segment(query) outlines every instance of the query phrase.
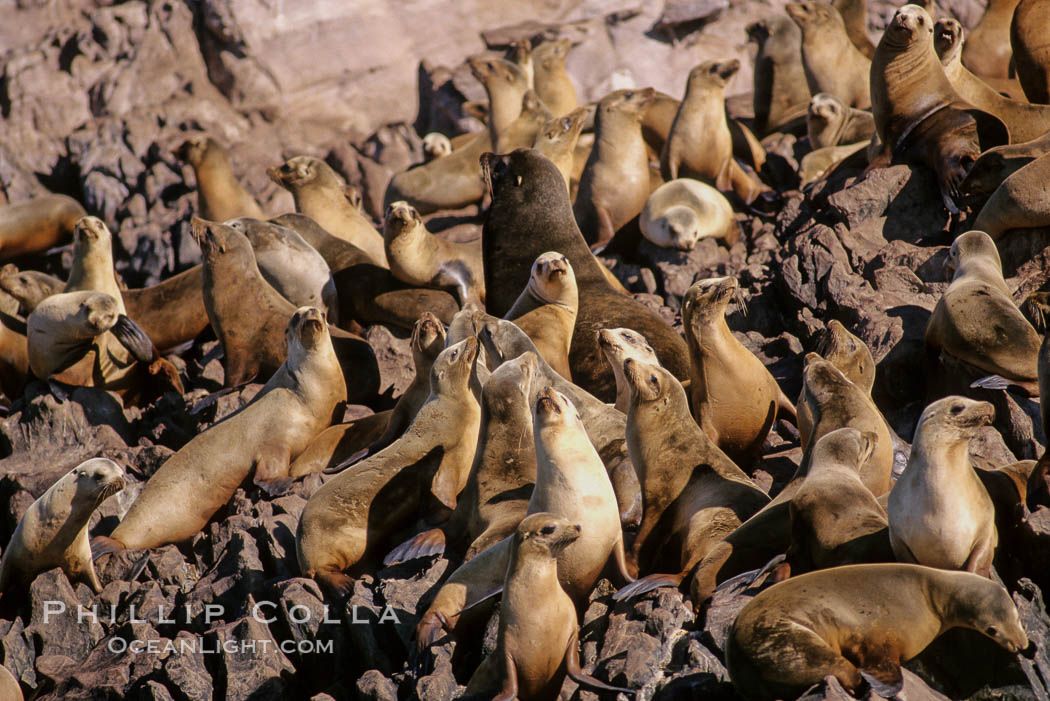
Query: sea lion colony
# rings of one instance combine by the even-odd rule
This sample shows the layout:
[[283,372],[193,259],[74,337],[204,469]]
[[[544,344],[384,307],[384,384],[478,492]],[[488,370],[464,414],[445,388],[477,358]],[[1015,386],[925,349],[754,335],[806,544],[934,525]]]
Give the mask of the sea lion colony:
[[[1050,497],[1046,443],[1050,345],[1046,315],[1050,205],[1046,189],[1045,82],[1050,56],[1030,25],[1050,17],[1034,3],[993,3],[966,42],[963,25],[911,4],[897,10],[878,42],[869,39],[865,3],[804,0],[747,28],[758,45],[751,110],[725,99],[738,59],[700,62],[672,97],[645,87],[616,90],[583,105],[566,65],[573,41],[522,35],[507,52],[468,60],[489,101],[469,108],[487,124],[475,133],[425,134],[425,158],[391,178],[378,220],[330,162],[306,155],[275,154],[267,176],[291,194],[296,212],[264,212],[217,137],[190,132],[175,153],[195,172],[198,209],[189,227],[202,262],[149,288],[126,289],[115,272],[115,231],[63,194],[16,202],[0,210],[0,372],[6,445],[31,416],[76,407],[123,446],[132,422],[168,415],[150,454],[100,450],[67,473],[37,464],[31,490],[11,481],[12,508],[0,569],[2,660],[28,698],[73,698],[98,688],[79,667],[112,637],[251,637],[188,613],[184,626],[128,622],[126,604],[239,607],[248,626],[252,604],[290,592],[337,619],[311,627],[287,615],[250,635],[338,642],[349,667],[284,656],[283,688],[302,697],[547,698],[579,694],[767,699],[842,695],[961,697],[1007,687],[1020,698],[1044,698],[1050,683],[1050,627],[1039,592],[1050,584]],[[94,624],[89,642],[62,647],[62,661],[18,646],[56,587],[81,605],[114,605],[114,620]],[[256,562],[231,562],[230,518],[258,531]],[[390,336],[410,345],[411,383],[391,384]],[[168,666],[135,684],[158,697],[177,676]],[[56,267],[47,249],[71,242],[68,272]],[[629,631],[672,631],[631,648]],[[804,313],[791,317],[782,298],[803,298]],[[1013,45],[1025,58],[1003,72]],[[165,557],[184,569],[174,582]]]

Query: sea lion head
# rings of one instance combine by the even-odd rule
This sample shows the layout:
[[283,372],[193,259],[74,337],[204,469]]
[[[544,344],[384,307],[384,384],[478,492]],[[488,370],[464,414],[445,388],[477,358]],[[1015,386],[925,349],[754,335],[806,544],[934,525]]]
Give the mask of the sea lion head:
[[313,351],[329,338],[328,333],[328,326],[325,314],[315,307],[304,306],[297,309],[289,321],[286,331],[286,336],[289,352],[289,358],[298,355],[298,349],[305,351]]
[[614,368],[622,368],[626,359],[631,358],[649,363],[659,364],[656,354],[643,335],[631,329],[624,328],[606,329],[598,331],[598,345],[610,366]]
[[803,378],[803,396],[810,395],[819,404],[824,397],[838,392],[841,388],[853,385],[845,375],[832,364],[817,354],[812,352],[806,354],[804,361]]
[[963,43],[963,29],[961,24],[953,18],[942,17],[934,23],[934,48],[943,65],[947,65],[958,53]]
[[949,396],[934,402],[925,408],[921,415],[916,428],[916,438],[920,433],[934,431],[939,441],[946,442],[964,441],[969,439],[979,428],[990,424],[994,418],[995,412],[993,405],[987,402],[981,402],[958,396]]
[[569,426],[576,425],[582,429],[582,420],[574,404],[564,395],[550,386],[546,386],[538,392],[533,409],[533,419],[535,430],[553,426]]
[[696,328],[704,326],[724,317],[726,306],[738,291],[738,284],[735,278],[728,276],[727,277],[706,279],[695,282],[687,291],[682,303],[682,311],[683,321],[691,326],[695,332]]
[[514,537],[514,544],[518,553],[533,553],[554,558],[568,546],[579,538],[581,533],[581,526],[548,512],[538,512],[528,516],[520,522]]
[[108,228],[102,220],[93,216],[85,216],[77,221],[74,230],[74,259],[80,251],[92,250],[99,246],[110,246],[112,237]]
[[414,356],[428,357],[431,361],[445,348],[446,335],[443,325],[432,312],[425,311],[414,325],[410,343]]
[[110,496],[124,489],[126,485],[126,481],[123,469],[114,461],[104,458],[93,458],[82,463],[72,470],[69,474],[75,482],[76,501],[90,507],[92,510]]
[[311,184],[337,189],[342,193],[345,189],[345,185],[340,177],[322,160],[308,156],[296,156],[286,161],[279,166],[268,168],[267,173],[272,181],[293,193],[298,189]]
[[1001,278],[1002,274],[1002,265],[1000,256],[995,243],[987,233],[981,231],[973,230],[957,236],[953,242],[944,263],[944,267],[946,279],[953,279],[966,275],[969,269],[979,266],[983,268],[993,266]]
[[662,401],[666,405],[672,377],[661,365],[646,362],[632,357],[627,357],[623,362],[623,369],[624,377],[631,391],[630,404],[634,406]]
[[522,224],[538,227],[548,225],[565,217],[573,217],[564,178],[554,163],[533,149],[519,149],[509,154],[501,155],[486,153],[481,156],[482,173],[490,193],[492,201],[486,223],[501,220],[505,217],[514,219]]
[[807,114],[807,132],[813,149],[835,145],[835,136],[846,117],[847,110],[844,104],[836,97],[828,93],[818,93],[811,98]]
[[528,286],[534,296],[546,304],[560,304],[575,309],[578,303],[578,295],[574,272],[570,263],[566,256],[556,251],[549,251],[538,256],[531,269],[530,279]]
[[653,238],[653,242],[660,246],[685,251],[689,251],[694,249],[700,237],[700,219],[695,209],[685,205],[675,205],[665,210],[662,216],[652,221],[649,226],[646,233]]
[[754,41],[761,47],[772,34],[767,20],[763,19],[751,23],[746,26],[745,30],[747,34],[749,41]]
[[479,343],[476,337],[471,336],[442,350],[434,361],[431,370],[431,386],[432,394],[466,387],[472,372],[479,350]]
[[548,120],[542,129],[536,143],[543,141],[553,144],[575,141],[581,132],[588,113],[587,107],[578,107],[566,115]]
[[634,117],[641,121],[645,114],[655,95],[655,89],[650,88],[617,90],[605,96],[599,103],[596,114],[596,119],[601,119],[603,115],[616,113]]
[[542,117],[544,122],[552,117],[549,110],[534,90],[530,89],[523,94],[521,113],[520,118],[534,121]]
[[520,67],[525,66],[532,62],[534,55],[532,44],[528,38],[517,40],[511,42],[506,56],[508,60]]
[[451,141],[447,136],[438,132],[430,132],[424,136],[422,143],[425,156],[430,160],[449,155],[453,149]]
[[109,294],[98,292],[87,296],[82,300],[78,315],[86,324],[90,328],[98,335],[112,328],[118,321],[120,314],[119,306],[116,300]]
[[191,234],[201,249],[203,262],[207,264],[215,264],[223,259],[244,265],[256,265],[253,251],[250,242],[244,234],[231,226],[194,217],[191,221]]
[[544,42],[535,48],[533,55],[534,60],[541,64],[545,69],[550,70],[555,68],[560,64],[564,64],[573,42],[567,38],[563,38],[558,40]]
[[847,427],[832,431],[822,436],[814,443],[813,452],[810,460],[812,465],[819,466],[824,464],[845,465],[851,466],[859,472],[860,467],[869,459],[877,443],[877,434],[869,431],[861,431],[854,428]]
[[192,166],[196,167],[203,163],[212,147],[216,147],[219,145],[207,135],[202,133],[189,137],[176,149],[175,153],[176,157]]
[[838,24],[844,28],[844,23],[838,10],[830,4],[811,0],[804,0],[800,2],[790,2],[785,6],[785,10],[790,18],[803,30],[818,30],[830,24]]
[[908,48],[932,37],[934,29],[932,20],[928,13],[920,6],[908,4],[901,7],[897,10],[885,31],[879,44],[895,50],[903,50]]
[[486,410],[491,420],[508,421],[517,421],[522,412],[529,412],[529,402],[533,393],[532,388],[533,379],[538,376],[538,357],[536,353],[529,351],[503,363],[496,368],[485,383],[482,391]]
[[689,88],[707,87],[724,88],[727,83],[738,71],[740,67],[740,61],[734,58],[725,60],[705,61],[694,67],[690,72],[688,79]]
[[418,232],[419,228],[423,226],[422,218],[416,209],[406,201],[397,201],[392,203],[387,207],[384,217],[384,237],[389,241],[408,232]]
[[518,65],[501,58],[489,56],[472,56],[467,59],[468,66],[476,79],[484,84],[493,81],[510,86],[515,86],[520,89],[527,90],[529,81],[525,73]]
[[20,271],[10,263],[0,274],[0,289],[12,297],[28,312],[37,306],[41,301],[55,292],[52,287],[45,285],[42,278],[33,274],[33,271]]
[[874,381],[875,364],[869,348],[858,338],[852,334],[839,322],[833,319],[827,325],[817,347],[818,353],[862,389],[870,392]]
[[966,582],[959,585],[951,592],[947,605],[945,616],[958,625],[970,628],[984,634],[1012,653],[1017,653],[1028,648],[1029,640],[1021,623],[1017,608],[1006,589],[1000,584],[980,576],[968,573],[960,573],[965,575]]

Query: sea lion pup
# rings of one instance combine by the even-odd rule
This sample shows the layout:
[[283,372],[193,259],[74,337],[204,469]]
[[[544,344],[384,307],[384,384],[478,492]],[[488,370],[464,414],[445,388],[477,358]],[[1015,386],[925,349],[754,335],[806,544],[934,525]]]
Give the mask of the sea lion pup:
[[331,323],[337,324],[339,320],[339,302],[331,272],[323,257],[294,230],[270,222],[243,217],[226,221],[227,225],[245,234],[251,243],[257,264],[262,275],[279,293],[296,306],[314,306],[325,312]]
[[396,278],[410,285],[453,290],[462,306],[471,303],[484,307],[485,293],[480,242],[455,243],[428,232],[418,212],[407,202],[397,201],[387,207],[384,223],[384,246],[391,272]]
[[614,401],[616,381],[604,362],[597,341],[597,332],[604,327],[627,327],[642,333],[656,351],[662,364],[680,379],[687,379],[689,372],[685,345],[680,335],[655,313],[610,286],[601,265],[588,248],[575,222],[563,178],[552,162],[531,150],[519,150],[506,156],[487,156],[485,162],[486,175],[494,195],[484,226],[482,241],[486,282],[486,309],[497,317],[509,310],[528,283],[532,265],[538,256],[547,251],[556,251],[568,257],[576,278],[580,302],[570,353],[570,363],[574,380],[580,387],[604,401]]
[[979,212],[972,225],[974,229],[984,231],[993,239],[998,240],[1011,229],[1038,228],[1050,225],[1050,206],[1045,195],[1044,186],[1050,173],[1050,155],[1044,155],[1019,169],[1008,177],[997,187]]
[[906,5],[898,9],[877,46],[870,73],[872,108],[882,152],[868,168],[880,167],[897,160],[924,164],[936,173],[945,206],[954,213],[960,200],[959,185],[982,150],[1008,143],[1009,133],[1005,125],[996,117],[961,100],[945,74],[933,47],[933,22],[924,9],[914,5]]
[[788,15],[799,27],[802,33],[801,49],[802,61],[810,94],[829,93],[840,99],[847,106],[867,110],[872,104],[868,78],[872,61],[853,44],[848,34],[841,15],[834,6],[809,0],[788,3],[785,8]]
[[1040,105],[1009,99],[1001,94],[964,67],[960,60],[964,32],[960,23],[956,19],[942,18],[935,22],[934,42],[935,50],[953,87],[961,98],[1001,119],[1009,130],[1011,142],[1023,142],[1038,138],[1050,131],[1050,106]]
[[973,210],[978,212],[997,188],[1011,175],[1021,168],[1031,163],[1038,158],[1050,152],[1050,132],[1042,137],[1025,142],[996,147],[983,152],[974,164],[960,187],[961,192],[966,193],[968,202],[973,203]]
[[774,14],[747,25],[748,38],[758,45],[753,74],[753,88],[754,130],[757,136],[763,137],[794,122],[805,114],[810,95],[804,69],[801,60],[801,32],[795,22],[783,15]]
[[1010,74],[1009,67],[1011,60],[1011,21],[1020,0],[990,0],[982,17],[970,32],[962,51],[962,63],[980,77],[1007,79]]
[[896,561],[889,542],[887,514],[858,474],[880,439],[876,435],[847,427],[827,433],[814,442],[810,470],[790,502],[791,544],[787,550],[785,563],[777,571],[778,580],[815,570],[852,564]]
[[[285,363],[289,347],[285,339],[288,320],[294,316],[296,308],[267,283],[258,269],[250,243],[245,235],[230,226],[194,218],[191,222],[191,233],[202,250],[203,268],[203,293],[210,324],[223,348],[224,384],[230,388],[256,377],[267,378]],[[325,324],[343,371],[347,395],[352,404],[370,401],[379,390],[379,368],[371,347],[363,338]]]
[[189,138],[178,148],[176,155],[179,159],[191,165],[194,171],[197,183],[198,215],[208,220],[223,221],[239,217],[247,217],[255,219],[264,219],[265,215],[254,197],[243,187],[234,174],[227,150],[212,138],[203,133]]
[[662,184],[648,197],[639,219],[639,226],[644,237],[657,246],[687,251],[692,250],[700,239],[712,237],[721,238],[731,247],[739,237],[739,227],[734,217],[732,206],[718,190],[705,183],[689,178],[681,178]]
[[592,248],[598,250],[604,247],[621,227],[631,221],[642,209],[650,191],[649,161],[641,129],[641,120],[654,95],[652,87],[639,90],[619,90],[607,95],[600,101],[595,116],[595,141],[580,179],[578,191],[574,206],[574,215],[579,228]]
[[733,158],[732,139],[725,115],[725,87],[729,79],[739,70],[740,62],[736,58],[724,61],[706,61],[693,68],[689,75],[685,94],[660,157],[660,173],[666,182],[681,177],[691,177],[708,182],[724,192],[731,190],[749,205],[766,187],[742,170]]
[[[606,564],[613,558],[622,577],[631,580],[626,570],[622,532],[614,493],[601,460],[588,439],[580,414],[566,396],[548,386],[538,393],[533,406],[533,426],[537,465],[536,482],[526,514],[545,512],[582,524],[581,537],[558,556],[558,582],[577,607],[583,605]],[[488,612],[489,606],[473,607],[461,617],[464,607],[494,593],[501,587],[510,559],[511,539],[506,538],[478,554],[456,570],[441,588],[417,626],[417,644],[423,649],[437,638],[442,627],[454,634],[464,618],[476,620],[479,614]]]
[[484,85],[489,101],[488,128],[477,134],[467,143],[454,149],[450,155],[396,174],[391,179],[384,196],[384,207],[396,201],[406,201],[424,215],[440,209],[458,209],[480,201],[485,193],[479,162],[480,157],[493,149],[501,131],[518,117],[524,96],[531,86],[526,74],[516,65],[503,59],[472,57],[467,61],[475,78]]
[[875,46],[867,32],[867,0],[835,0],[834,5],[841,15],[846,32],[853,45],[865,56],[870,60],[874,54]]
[[982,231],[970,231],[957,237],[950,248],[945,268],[954,271],[951,284],[937,304],[927,324],[925,339],[928,362],[939,366],[938,357],[943,352],[969,365],[1037,391],[1038,371],[1037,360],[1041,338],[1015,304],[1003,278],[999,255],[993,240]]
[[815,353],[806,355],[803,373],[803,385],[797,408],[798,425],[804,457],[821,437],[840,428],[851,427],[875,436],[875,443],[868,457],[858,470],[859,478],[874,496],[880,496],[890,491],[894,461],[894,446],[889,427],[867,391],[853,383],[831,363]]
[[496,647],[472,676],[465,692],[467,696],[500,692],[498,699],[544,700],[557,698],[566,676],[582,686],[594,689],[633,694],[633,690],[614,687],[583,673],[580,667],[577,616],[573,601],[562,589],[558,580],[558,558],[567,546],[579,539],[582,526],[551,514],[542,512],[533,514],[522,520],[513,537],[503,587]]
[[504,318],[513,322],[531,338],[541,356],[561,376],[571,381],[569,358],[570,345],[577,316],[579,297],[574,272],[567,258],[559,252],[549,251],[540,255],[533,264],[528,284]]
[[469,386],[477,357],[478,339],[468,338],[441,351],[431,369],[431,393],[405,433],[391,445],[329,480],[311,497],[303,511],[295,539],[300,570],[340,598],[346,596],[352,586],[352,577],[367,568],[396,530],[421,513],[430,518],[453,509],[469,473],[478,437],[481,410]]
[[627,440],[632,460],[638,472],[643,494],[643,519],[628,556],[628,566],[647,576],[618,591],[615,598],[622,599],[662,586],[678,586],[713,546],[770,502],[769,498],[717,447],[691,417],[685,391],[674,377],[661,367],[627,358],[622,371],[631,390],[627,427]]
[[953,395],[928,405],[919,419],[907,467],[890,492],[887,509],[891,545],[898,560],[947,569],[962,569],[988,577],[998,539],[995,523],[994,507],[985,488],[971,465],[968,453],[969,440],[981,426],[990,424],[995,414],[991,404]]
[[312,247],[321,254],[333,275],[340,271],[360,264],[371,263],[372,259],[358,247],[340,238],[333,236],[310,217],[297,213],[286,213],[269,221],[294,230]]
[[422,141],[423,151],[427,161],[446,156],[452,153],[453,148],[451,140],[445,135],[438,132],[430,132],[424,136]]
[[553,41],[546,41],[533,49],[532,56],[535,74],[533,83],[538,96],[554,115],[564,115],[575,109],[578,105],[577,95],[565,65],[568,53],[572,45],[572,41],[568,37]]
[[287,325],[288,358],[248,405],[202,432],[169,458],[150,478],[112,535],[91,540],[94,556],[125,549],[152,548],[189,539],[201,530],[249,476],[263,490],[277,494],[290,484],[289,465],[321,431],[328,427],[346,399],[345,387],[323,313],[313,307],[298,308]]
[[295,202],[296,211],[308,216],[333,235],[351,243],[366,253],[374,264],[383,267],[387,266],[382,237],[372,224],[345,196],[346,186],[342,178],[322,160],[307,156],[296,156],[278,166],[269,168],[267,172],[271,180],[291,193]]
[[903,686],[900,665],[919,654],[940,633],[955,626],[977,630],[1014,654],[1029,645],[1012,598],[1002,585],[968,573],[942,571],[912,564],[854,564],[815,572],[782,582],[762,592],[743,607],[730,630],[726,654],[729,674],[738,691],[747,699],[756,701],[795,698],[810,686],[832,674],[850,694],[861,692],[862,679],[868,681],[878,695],[890,698]]
[[549,120],[538,133],[532,145],[536,151],[553,162],[561,173],[565,181],[567,188],[571,190],[572,177],[574,165],[574,152],[587,115],[587,108],[580,107],[563,116]]
[[497,140],[495,150],[500,153],[506,153],[518,148],[530,148],[545,124],[553,117],[552,113],[540,99],[534,90],[528,90],[523,97],[521,109],[517,118],[501,132]]
[[1033,103],[1050,104],[1050,41],[1045,34],[1049,17],[1044,3],[1038,0],[1022,0],[1017,2],[1010,25],[1010,48],[1017,77],[1028,100]]
[[616,395],[615,408],[626,415],[629,409],[631,396],[631,387],[628,383],[623,371],[624,363],[628,358],[652,365],[660,365],[655,353],[642,335],[630,329],[622,328],[618,329],[600,329],[599,334],[599,344],[606,360],[613,370],[616,381]]
[[28,586],[38,573],[60,566],[72,583],[83,582],[99,594],[102,589],[93,565],[88,537],[89,521],[95,509],[105,500],[125,487],[124,471],[114,461],[104,458],[93,458],[82,463],[58,480],[26,511],[5,549],[0,564],[0,593],[9,592],[12,588]]
[[88,214],[76,200],[64,195],[50,194],[0,208],[0,260],[8,260],[17,256],[46,250],[65,241],[72,235],[76,222]]
[[794,408],[760,360],[736,340],[725,321],[725,309],[739,287],[734,277],[699,280],[688,289],[682,303],[683,328],[691,362],[691,403],[694,417],[703,430],[735,463],[747,467],[756,458],[780,410],[794,419]]
[[807,115],[807,133],[813,150],[843,144],[852,144],[870,139],[875,130],[874,117],[870,112],[848,107],[837,97],[829,93],[817,93],[810,100]]
[[848,331],[838,320],[832,319],[827,324],[824,332],[818,344],[817,352],[837,369],[851,382],[870,396],[875,380],[875,361],[868,346],[860,339]]

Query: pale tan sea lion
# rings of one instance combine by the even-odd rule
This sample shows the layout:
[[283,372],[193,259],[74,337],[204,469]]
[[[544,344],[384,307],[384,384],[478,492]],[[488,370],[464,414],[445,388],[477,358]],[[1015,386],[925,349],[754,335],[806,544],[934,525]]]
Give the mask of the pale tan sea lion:
[[43,251],[63,243],[72,236],[76,222],[88,214],[75,199],[64,195],[49,194],[26,201],[0,207],[0,260],[8,260],[16,256]]
[[875,382],[875,362],[870,350],[863,341],[851,333],[838,320],[829,321],[821,338],[817,351],[821,356],[833,365],[855,385],[870,395]]
[[565,38],[546,42],[536,46],[532,53],[535,70],[534,83],[535,89],[541,99],[555,116],[567,114],[578,106],[576,91],[565,67],[567,56],[572,44],[570,39]]
[[629,358],[651,365],[659,365],[659,361],[652,348],[641,334],[630,329],[619,328],[617,329],[600,329],[599,334],[599,344],[606,360],[614,372],[616,383],[616,395],[615,408],[626,415],[629,409],[631,396],[631,387],[628,383],[623,371],[624,361]]
[[747,26],[748,40],[755,41],[758,47],[753,74],[753,85],[754,129],[757,136],[762,137],[796,122],[805,115],[810,93],[801,59],[801,31],[792,19],[782,15],[772,14]]
[[1020,0],[990,0],[985,9],[984,15],[970,33],[962,52],[962,60],[964,65],[979,76],[1004,79],[1009,77],[1009,66],[1011,58],[1011,22]]
[[869,141],[875,130],[874,117],[870,112],[848,107],[837,97],[829,93],[816,93],[810,100],[807,115],[807,132],[812,148],[816,149],[843,144],[854,144],[861,141]]
[[810,0],[788,3],[785,8],[787,13],[798,25],[802,32],[802,60],[811,96],[820,93],[829,93],[840,99],[847,106],[862,109],[870,108],[872,99],[867,78],[871,67],[871,60],[858,49],[850,39],[841,15],[835,6]]
[[227,150],[211,137],[201,134],[189,138],[178,148],[177,157],[193,166],[197,184],[198,215],[208,220],[223,221],[239,217],[247,217],[255,219],[264,219],[265,215],[255,198],[243,187],[234,174]]
[[571,371],[568,357],[579,304],[579,297],[574,272],[567,258],[559,253],[551,251],[541,254],[533,264],[528,285],[505,315],[505,319],[512,321],[530,337],[541,357],[561,376],[571,381]]
[[658,246],[688,251],[693,249],[699,240],[706,238],[721,238],[731,247],[739,238],[739,227],[735,219],[731,204],[717,189],[703,182],[689,178],[679,178],[663,184],[649,196],[640,215],[639,222],[643,237]]
[[297,310],[287,325],[288,358],[248,405],[193,438],[152,475],[120,523],[108,538],[95,538],[91,546],[96,555],[117,550],[149,548],[184,541],[199,532],[249,476],[263,489],[277,493],[289,484],[289,465],[323,429],[330,425],[338,408],[346,401],[345,385],[323,314],[315,308],[304,307]]
[[562,116],[549,120],[543,127],[537,135],[532,146],[539,153],[555,163],[565,179],[566,187],[571,189],[574,164],[574,155],[577,143],[587,115],[587,108],[580,107]]
[[892,696],[902,685],[900,665],[919,654],[941,631],[959,626],[979,631],[1012,653],[1028,647],[1028,640],[1011,597],[1002,585],[968,573],[949,572],[908,564],[861,564],[818,571],[784,581],[760,593],[741,609],[731,629],[727,649],[727,667],[736,689],[750,701],[792,698],[831,674],[850,692],[860,693],[863,676],[880,696]]
[[97,507],[109,497],[123,489],[126,483],[123,470],[114,461],[104,458],[93,458],[82,463],[57,481],[29,507],[4,549],[0,569],[0,593],[7,593],[18,587],[27,587],[38,574],[54,567],[61,567],[72,584],[81,581],[91,587],[97,595],[102,589],[93,565],[88,537],[89,520]]
[[546,123],[553,117],[552,113],[533,90],[528,90],[523,97],[519,116],[501,132],[496,142],[495,150],[499,153],[506,153],[519,148],[530,148]]
[[855,47],[863,54],[870,59],[874,54],[875,46],[867,32],[867,0],[835,0],[834,5],[842,17],[847,34]]
[[13,701],[24,701],[24,697],[19,682],[9,670],[5,667],[0,667],[0,697]]
[[423,151],[428,161],[449,155],[453,150],[452,142],[447,136],[438,132],[430,132],[424,136],[422,141]]
[[968,452],[969,440],[981,426],[989,425],[994,416],[994,408],[988,402],[977,402],[961,397],[948,397],[928,405],[920,417],[907,467],[890,492],[887,509],[891,545],[898,560],[946,569],[962,569],[988,577],[998,539],[995,524],[995,510],[987,491],[971,465]]

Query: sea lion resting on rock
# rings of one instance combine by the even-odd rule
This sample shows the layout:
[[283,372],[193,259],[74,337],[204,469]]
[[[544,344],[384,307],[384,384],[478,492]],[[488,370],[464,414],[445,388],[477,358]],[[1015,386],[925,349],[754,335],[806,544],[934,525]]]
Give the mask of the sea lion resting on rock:
[[658,246],[688,251],[693,249],[699,240],[710,237],[721,238],[731,247],[739,238],[739,227],[734,217],[732,206],[718,190],[700,181],[687,178],[680,178],[661,185],[649,196],[639,218],[639,223],[643,236],[648,240]]
[[1050,155],[1043,155],[1010,175],[994,191],[973,221],[973,228],[985,232],[997,241],[1010,229],[1037,228],[1050,225],[1050,204],[1045,194],[1045,184],[1050,173]]
[[50,194],[0,208],[0,260],[7,260],[17,256],[46,250],[67,240],[73,233],[76,223],[87,214],[83,207],[75,200],[68,196]]

